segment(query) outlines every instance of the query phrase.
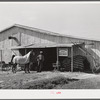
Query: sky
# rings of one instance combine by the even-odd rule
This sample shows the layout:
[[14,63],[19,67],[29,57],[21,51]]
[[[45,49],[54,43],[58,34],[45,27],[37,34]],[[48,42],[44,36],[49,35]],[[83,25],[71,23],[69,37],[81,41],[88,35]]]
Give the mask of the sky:
[[0,30],[1,30],[14,24],[19,24],[33,27],[50,31],[62,34],[71,35],[71,36],[87,38],[100,40],[100,2],[18,2],[0,2]]

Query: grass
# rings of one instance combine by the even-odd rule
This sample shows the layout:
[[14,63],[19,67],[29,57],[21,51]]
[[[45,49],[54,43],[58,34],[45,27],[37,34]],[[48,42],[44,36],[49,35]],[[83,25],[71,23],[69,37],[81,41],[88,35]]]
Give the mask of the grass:
[[23,89],[53,89],[59,86],[60,85],[68,84],[69,81],[73,82],[71,81],[76,81],[76,79],[68,79],[64,77],[56,77],[54,78],[48,79],[40,80],[32,82],[26,84],[21,87]]

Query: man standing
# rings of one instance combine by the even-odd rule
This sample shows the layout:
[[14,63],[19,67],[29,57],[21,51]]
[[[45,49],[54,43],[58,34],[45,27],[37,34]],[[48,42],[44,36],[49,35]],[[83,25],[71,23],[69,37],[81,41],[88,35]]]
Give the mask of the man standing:
[[43,51],[40,51],[40,53],[37,57],[38,66],[37,67],[37,72],[41,72],[42,68],[43,68],[43,64],[44,60]]

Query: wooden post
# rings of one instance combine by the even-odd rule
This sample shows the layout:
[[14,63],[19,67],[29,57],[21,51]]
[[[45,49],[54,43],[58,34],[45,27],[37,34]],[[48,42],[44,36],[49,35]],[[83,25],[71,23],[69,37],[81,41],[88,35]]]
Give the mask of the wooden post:
[[71,72],[73,72],[73,45],[71,48]]
[[19,33],[19,40],[21,46],[21,33]]
[[2,61],[2,50],[0,50],[1,56],[1,63]]
[[57,46],[57,59],[56,63],[57,67],[57,70],[59,70],[59,48]]
[[[3,71],[3,65],[1,62],[1,67],[2,73]],[[1,61],[2,63],[2,50],[0,50],[1,53],[0,57],[1,55]]]
[[18,32],[18,38],[17,42],[20,47],[21,45],[21,34],[22,33]]

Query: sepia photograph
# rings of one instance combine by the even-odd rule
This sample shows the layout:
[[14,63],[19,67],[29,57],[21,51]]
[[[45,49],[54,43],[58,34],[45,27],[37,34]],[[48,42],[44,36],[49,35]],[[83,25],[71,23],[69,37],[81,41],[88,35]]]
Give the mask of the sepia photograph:
[[58,92],[52,91],[48,92],[51,94],[59,94],[63,93],[59,90],[64,90],[93,89],[100,89],[100,2],[43,2],[0,2],[0,89],[3,90],[51,90],[55,89]]

